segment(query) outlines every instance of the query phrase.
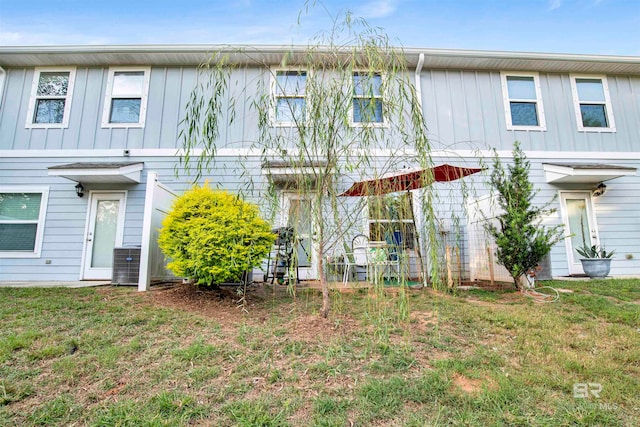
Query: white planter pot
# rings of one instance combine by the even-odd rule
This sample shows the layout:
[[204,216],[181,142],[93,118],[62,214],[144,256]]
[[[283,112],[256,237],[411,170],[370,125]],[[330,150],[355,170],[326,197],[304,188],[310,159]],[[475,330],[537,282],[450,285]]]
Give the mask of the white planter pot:
[[610,270],[611,258],[585,258],[580,260],[582,264],[585,274],[591,278],[604,278],[609,274]]

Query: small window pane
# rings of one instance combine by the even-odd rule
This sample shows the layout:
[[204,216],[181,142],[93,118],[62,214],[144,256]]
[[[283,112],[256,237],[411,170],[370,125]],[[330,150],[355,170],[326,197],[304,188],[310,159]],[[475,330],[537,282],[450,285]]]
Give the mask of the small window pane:
[[144,71],[136,71],[134,72],[115,72],[113,79],[112,96],[142,95],[144,84]]
[[0,193],[0,221],[15,220],[38,220],[42,195],[41,193]]
[[606,114],[605,105],[599,104],[585,104],[580,105],[583,124],[584,127],[600,127],[604,128],[608,127],[608,124]]
[[281,96],[302,96],[305,94],[306,86],[306,72],[290,71],[279,71],[276,75],[276,95]]
[[303,119],[305,114],[305,102],[304,98],[277,98],[276,113],[276,121],[281,122],[294,122]]
[[37,99],[36,106],[33,122],[38,124],[47,123],[62,123],[63,121],[65,105],[65,99]]
[[354,86],[354,95],[357,96],[373,97],[377,97],[381,96],[381,88],[382,80],[380,74],[354,74],[353,78]]
[[536,103],[531,103],[511,102],[510,105],[511,109],[512,125],[517,126],[539,126],[536,107]]
[[69,72],[41,72],[39,78],[37,92],[37,96],[66,96],[67,94],[69,79]]
[[511,76],[507,76],[507,82],[508,90],[510,99],[526,99],[535,100],[537,99],[534,82],[534,77]]
[[605,102],[604,90],[601,79],[576,79],[576,83],[578,95],[580,101]]
[[22,251],[33,252],[35,249],[35,245],[37,229],[37,224],[33,223],[34,224],[0,224],[0,251]]
[[139,123],[141,99],[137,98],[132,99],[112,99],[110,123]]
[[358,123],[362,122],[369,123],[383,123],[382,102],[380,99],[357,98],[353,100],[353,122]]

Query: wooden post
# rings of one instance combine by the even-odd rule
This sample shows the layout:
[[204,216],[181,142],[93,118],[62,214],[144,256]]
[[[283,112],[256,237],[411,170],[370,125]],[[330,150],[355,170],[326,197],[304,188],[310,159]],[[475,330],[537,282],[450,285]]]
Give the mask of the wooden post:
[[461,279],[462,269],[460,252],[460,248],[456,245],[455,249],[457,268],[457,285],[460,286],[461,284]]
[[494,272],[493,255],[490,247],[486,247],[487,254],[488,256],[489,265],[490,281],[492,287],[495,283]]
[[453,281],[451,263],[451,250],[450,246],[446,245],[446,257],[447,279],[447,284],[449,288],[453,288]]

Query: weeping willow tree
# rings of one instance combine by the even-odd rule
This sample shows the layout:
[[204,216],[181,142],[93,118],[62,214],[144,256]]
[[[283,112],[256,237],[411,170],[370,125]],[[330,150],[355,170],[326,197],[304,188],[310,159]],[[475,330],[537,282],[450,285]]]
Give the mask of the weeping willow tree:
[[[402,50],[391,45],[384,32],[347,13],[333,19],[331,28],[311,39],[308,44],[280,50],[251,50],[223,47],[200,67],[198,82],[188,101],[181,134],[183,149],[180,165],[198,179],[216,166],[218,150],[233,143],[244,148],[243,189],[249,194],[266,197],[274,217],[280,214],[282,193],[294,194],[295,205],[282,215],[296,216],[308,226],[294,256],[312,258],[315,262],[316,276],[322,287],[323,302],[320,314],[326,318],[330,309],[330,297],[325,265],[326,255],[347,251],[354,232],[362,223],[360,215],[367,198],[349,198],[339,196],[352,181],[371,179],[404,166],[428,168],[432,165],[426,126],[406,56]],[[430,238],[435,239],[432,193],[426,184],[421,194],[421,222]],[[243,129],[256,129],[249,141],[230,141],[221,136],[239,120]],[[430,263],[432,270],[438,267],[434,254]]]

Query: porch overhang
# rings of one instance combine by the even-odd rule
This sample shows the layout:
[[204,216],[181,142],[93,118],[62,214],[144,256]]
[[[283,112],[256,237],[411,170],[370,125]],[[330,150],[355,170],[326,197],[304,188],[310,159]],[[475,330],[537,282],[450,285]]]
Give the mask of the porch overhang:
[[316,174],[321,170],[326,167],[326,162],[320,161],[290,162],[292,161],[267,161],[262,164],[262,173],[267,176],[275,185],[286,186],[299,183],[306,180],[315,179]]
[[48,168],[48,175],[62,177],[77,182],[99,184],[133,184],[141,182],[141,173],[144,163],[142,162],[81,162],[76,163],[54,166]]
[[543,163],[543,169],[545,173],[546,182],[556,184],[595,184],[624,176],[635,176],[638,169],[631,167],[593,163]]

